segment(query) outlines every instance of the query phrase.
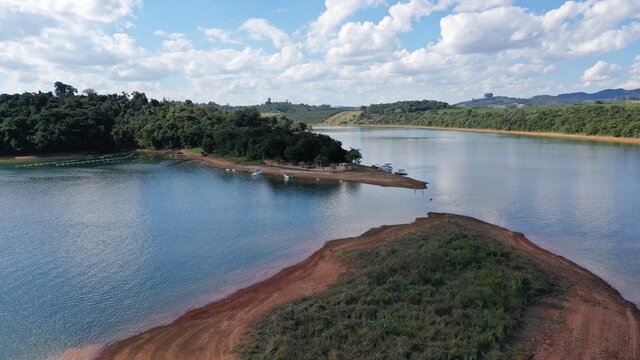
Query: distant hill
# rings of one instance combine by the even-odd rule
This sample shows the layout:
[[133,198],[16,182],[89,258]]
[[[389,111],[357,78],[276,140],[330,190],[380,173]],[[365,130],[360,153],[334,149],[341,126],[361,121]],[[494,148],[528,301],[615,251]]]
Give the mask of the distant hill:
[[329,105],[320,105],[294,104],[287,101],[283,102],[271,102],[270,100],[263,104],[254,107],[264,116],[285,116],[291,120],[296,121],[304,122],[309,124],[320,123],[337,114],[346,110],[351,110],[351,108],[343,107],[333,107]]
[[640,100],[640,89],[631,90],[619,89],[607,89],[592,94],[580,92],[561,94],[556,96],[546,95],[540,95],[529,98],[519,98],[500,96],[493,96],[493,94],[487,94],[482,98],[474,99],[456,104],[456,106],[463,108],[506,108],[529,107],[539,107],[552,106],[571,105],[587,103],[592,103],[596,101],[601,101],[611,103],[620,103],[635,100]]

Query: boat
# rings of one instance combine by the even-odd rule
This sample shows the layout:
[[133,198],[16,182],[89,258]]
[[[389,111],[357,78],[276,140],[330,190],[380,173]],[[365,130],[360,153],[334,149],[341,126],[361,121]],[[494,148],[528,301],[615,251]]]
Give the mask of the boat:
[[403,169],[402,168],[398,169],[398,170],[394,172],[394,174],[399,175],[407,175],[407,172]]
[[256,176],[260,176],[264,174],[263,170],[258,169],[254,171],[251,175],[255,177]]
[[285,181],[288,181],[292,179],[293,177],[293,175],[289,173],[285,173],[283,176]]
[[224,170],[227,172],[231,172],[231,169],[227,168]]
[[384,172],[387,173],[392,173],[393,171],[393,169],[390,163],[385,163],[387,164],[381,165],[379,169]]

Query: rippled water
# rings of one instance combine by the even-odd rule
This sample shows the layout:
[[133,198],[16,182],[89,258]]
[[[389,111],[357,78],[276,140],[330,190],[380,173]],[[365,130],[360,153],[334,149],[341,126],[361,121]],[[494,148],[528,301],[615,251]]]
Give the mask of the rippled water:
[[[16,168],[12,165],[0,165],[0,350],[0,359],[36,359],[59,356],[65,349],[103,343],[152,325],[168,321],[189,308],[206,303],[230,286],[245,284],[273,272],[282,265],[297,262],[328,240],[358,234],[383,223],[406,222],[426,211],[423,192],[403,189],[388,189],[349,183],[284,182],[280,177],[255,179],[243,174],[229,174],[190,162],[152,157],[143,158],[113,165],[47,166]],[[392,203],[399,211],[387,211]]]
[[190,307],[201,305],[234,286],[250,283],[302,258],[329,239],[357,235],[374,226],[410,221],[428,211],[445,211],[470,215],[526,233],[532,240],[589,268],[616,286],[627,297],[640,304],[640,222],[640,147],[550,139],[411,129],[365,129],[340,127],[317,130],[363,150],[365,163],[393,162],[395,167],[404,167],[411,176],[431,182],[426,192],[346,183],[284,182],[279,178],[252,179],[243,174],[229,174],[185,161],[146,157],[110,164],[106,163],[20,168],[0,163],[0,359],[40,359],[58,356],[66,349],[109,341],[171,319]]
[[640,305],[640,193],[640,146],[634,145],[535,137],[452,131],[439,131],[422,129],[325,127],[318,130],[343,142],[344,146],[363,149],[364,163],[393,162],[395,167],[404,167],[410,175],[430,182],[431,209],[438,211],[465,214],[524,233],[537,244],[574,261],[595,273],[616,287],[628,299]]

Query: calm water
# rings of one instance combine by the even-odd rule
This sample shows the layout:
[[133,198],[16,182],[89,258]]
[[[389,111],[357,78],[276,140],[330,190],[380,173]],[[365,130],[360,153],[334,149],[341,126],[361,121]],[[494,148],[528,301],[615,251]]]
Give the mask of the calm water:
[[304,257],[330,239],[360,234],[372,226],[410,221],[428,211],[446,211],[470,215],[526,233],[532,240],[589,268],[619,288],[626,297],[640,304],[640,220],[640,147],[498,135],[406,129],[324,128],[317,130],[363,150],[365,163],[391,162],[406,169],[412,176],[432,183],[426,192],[346,183],[284,182],[279,178],[252,179],[245,175],[228,174],[183,161],[144,157],[120,163],[22,168],[0,164],[0,359],[41,359],[59,356],[65,349],[103,343],[171,319],[188,308],[203,304],[239,284],[248,284]]

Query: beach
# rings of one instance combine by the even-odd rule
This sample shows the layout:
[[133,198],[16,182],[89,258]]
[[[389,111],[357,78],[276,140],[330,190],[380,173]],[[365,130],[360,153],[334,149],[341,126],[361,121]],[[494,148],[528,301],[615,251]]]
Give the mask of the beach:
[[508,245],[538,263],[546,270],[559,277],[566,285],[562,294],[544,296],[527,311],[523,329],[514,340],[514,344],[533,354],[533,359],[605,358],[630,360],[640,358],[640,312],[635,305],[623,299],[618,292],[601,279],[567,259],[553,254],[531,243],[524,235],[468,217],[450,214],[430,213],[428,217],[416,219],[414,223],[377,227],[357,237],[331,241],[304,261],[284,269],[272,277],[205,306],[188,312],[170,324],[154,328],[137,335],[108,345],[100,353],[97,359],[237,359],[235,350],[242,341],[248,325],[277,305],[324,290],[349,269],[340,262],[340,255],[348,251],[369,247],[411,232],[427,232],[433,227],[443,223],[472,230]]

